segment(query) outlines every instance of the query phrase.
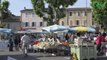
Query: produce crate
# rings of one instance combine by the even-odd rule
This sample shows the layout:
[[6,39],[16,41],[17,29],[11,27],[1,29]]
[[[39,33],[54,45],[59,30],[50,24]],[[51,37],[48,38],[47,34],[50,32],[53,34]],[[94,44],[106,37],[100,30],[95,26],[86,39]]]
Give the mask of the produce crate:
[[75,53],[78,60],[86,60],[84,59],[89,60],[94,59],[92,60],[96,59],[96,49],[94,48],[97,48],[93,45],[89,46],[90,45],[78,45],[80,46],[74,45],[70,45],[71,49],[71,54],[74,53]]

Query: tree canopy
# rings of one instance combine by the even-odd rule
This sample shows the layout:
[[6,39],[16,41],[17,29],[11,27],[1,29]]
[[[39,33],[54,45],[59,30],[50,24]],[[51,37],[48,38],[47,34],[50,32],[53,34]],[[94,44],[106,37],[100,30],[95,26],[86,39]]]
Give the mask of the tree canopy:
[[0,28],[2,28],[6,25],[2,22],[2,20],[7,18],[9,14],[8,6],[9,8],[9,2],[6,0],[1,1],[1,0],[0,1]]
[[0,11],[1,15],[0,18],[3,19],[7,18],[8,16],[8,12],[9,2],[7,0],[3,0],[0,4]]
[[92,11],[93,13],[93,18],[97,23],[101,24],[102,28],[105,28],[103,29],[107,30],[107,0],[91,0]]
[[[48,25],[58,24],[60,19],[65,17],[66,16],[65,13],[66,8],[70,5],[72,5],[78,0],[31,0],[34,10],[34,11],[38,16],[44,18],[42,19],[48,23]],[[47,8],[46,6],[47,3]]]

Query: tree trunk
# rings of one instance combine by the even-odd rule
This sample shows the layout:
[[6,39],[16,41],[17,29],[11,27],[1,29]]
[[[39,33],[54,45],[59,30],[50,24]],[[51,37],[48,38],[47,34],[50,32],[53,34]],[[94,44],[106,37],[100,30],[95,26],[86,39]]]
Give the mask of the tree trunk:
[[58,24],[57,17],[57,12],[53,6],[51,4],[50,6],[52,7],[54,15],[54,19],[53,20],[54,24]]

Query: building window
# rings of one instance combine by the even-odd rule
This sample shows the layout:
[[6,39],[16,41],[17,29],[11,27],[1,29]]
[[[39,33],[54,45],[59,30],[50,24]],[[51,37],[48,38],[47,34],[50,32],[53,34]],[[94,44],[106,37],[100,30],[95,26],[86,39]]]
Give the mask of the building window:
[[26,18],[32,14],[30,12],[26,12],[25,15]]
[[80,12],[77,12],[77,16],[80,16]]
[[25,13],[25,17],[28,17],[28,13]]
[[40,22],[40,26],[43,26],[43,22]]
[[83,12],[83,16],[87,16],[87,12],[85,12],[87,11]]
[[76,23],[76,25],[79,25],[79,20],[77,20]]
[[87,21],[87,20],[84,20],[84,24],[86,27]]
[[64,22],[62,20],[62,25],[64,25]]
[[72,16],[72,12],[70,12],[70,16]]
[[29,25],[29,23],[27,22],[25,22],[25,27],[28,27]]
[[36,22],[32,22],[32,27],[36,26]]
[[85,16],[87,16],[87,12],[85,12]]
[[70,25],[72,26],[72,21],[70,21]]
[[32,17],[34,17],[34,15],[36,14],[32,13]]

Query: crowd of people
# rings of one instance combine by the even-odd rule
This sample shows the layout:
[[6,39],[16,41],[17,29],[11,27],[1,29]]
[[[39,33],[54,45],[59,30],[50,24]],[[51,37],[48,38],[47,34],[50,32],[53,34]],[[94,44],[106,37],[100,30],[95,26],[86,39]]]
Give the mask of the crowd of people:
[[[57,34],[54,36],[53,37],[58,39],[61,40],[65,40],[63,41],[68,42],[74,44],[76,39],[81,40],[81,38],[85,40],[87,40],[87,42],[94,43],[97,47],[96,48],[97,50],[95,51],[98,51],[98,55],[100,55],[102,51],[103,47],[102,49],[102,42],[107,42],[107,38],[106,33],[97,33],[99,34],[91,33],[68,33],[64,36],[62,37],[65,39],[60,39],[62,38],[57,35]],[[31,45],[34,41],[35,39],[31,36],[33,35],[25,34],[21,36],[21,37],[17,35],[14,36],[14,39],[12,34],[11,36],[10,34],[9,45],[9,51],[13,51],[15,46],[15,50],[19,50],[17,51],[22,50],[24,55],[27,56],[27,50],[29,46],[30,43]],[[53,36],[49,37],[52,38],[52,37]],[[45,38],[47,38],[46,36]]]

